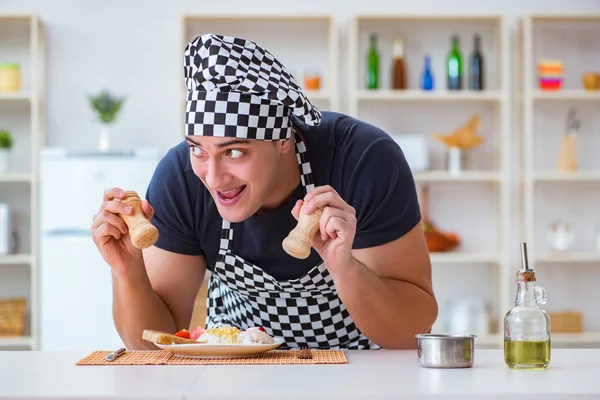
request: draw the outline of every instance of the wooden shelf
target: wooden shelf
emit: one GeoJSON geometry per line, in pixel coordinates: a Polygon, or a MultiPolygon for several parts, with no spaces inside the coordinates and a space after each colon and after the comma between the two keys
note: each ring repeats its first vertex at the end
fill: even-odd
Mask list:
{"type": "MultiPolygon", "coordinates": [[[[465,208],[462,203],[471,201],[476,210],[469,210],[469,217],[453,219],[451,225],[469,232],[461,240],[469,242],[477,240],[479,246],[468,251],[430,253],[431,264],[446,264],[459,267],[481,264],[490,265],[494,268],[482,268],[482,274],[488,274],[490,280],[498,283],[498,289],[491,301],[503,312],[511,305],[511,267],[506,256],[513,241],[509,234],[510,212],[510,170],[513,165],[511,144],[511,102],[508,92],[512,80],[510,76],[510,36],[505,18],[501,15],[470,15],[451,13],[425,13],[421,15],[360,13],[354,17],[349,30],[349,109],[348,114],[382,128],[396,138],[404,134],[426,136],[431,163],[437,170],[413,171],[414,180],[422,186],[430,183],[436,194],[429,199],[435,212],[435,218],[441,220],[465,208]],[[464,61],[472,49],[472,38],[477,34],[481,39],[487,74],[484,91],[469,90],[467,84],[463,90],[447,90],[444,63],[437,60],[431,64],[436,89],[429,91],[420,89],[419,77],[422,72],[423,61],[415,61],[410,67],[405,90],[394,90],[390,72],[393,61],[393,43],[395,38],[403,38],[406,59],[421,60],[428,53],[433,60],[446,57],[452,35],[458,35],[464,61]],[[433,132],[446,132],[457,127],[474,114],[482,115],[481,135],[485,136],[484,145],[472,159],[472,169],[454,175],[443,168],[447,161],[443,149],[438,150],[429,141],[433,132]],[[367,89],[365,79],[370,35],[375,35],[379,61],[379,89],[367,89]],[[477,226],[494,226],[490,229],[476,230],[477,226]]],[[[477,281],[466,279],[459,284],[466,292],[470,292],[477,281]]],[[[462,293],[454,290],[447,294],[442,289],[440,301],[448,300],[442,296],[460,297],[462,293]]],[[[468,66],[463,74],[463,84],[468,80],[468,66]]],[[[449,282],[437,282],[443,287],[456,285],[449,282]]],[[[492,317],[498,323],[501,311],[492,317]]],[[[407,147],[404,152],[412,151],[407,147]]]]}
{"type": "Polygon", "coordinates": [[[455,252],[439,252],[441,253],[431,252],[430,257],[432,263],[447,263],[451,264],[458,263],[493,263],[495,264],[501,262],[501,256],[491,253],[477,253],[455,252]]]}
{"type": "Polygon", "coordinates": [[[33,95],[29,92],[18,92],[12,93],[0,92],[0,102],[13,101],[30,101],[33,99],[33,95]]]}
{"type": "Polygon", "coordinates": [[[600,182],[600,171],[587,171],[565,172],[561,172],[550,171],[546,172],[534,172],[532,175],[533,180],[537,182],[600,182]]]}
{"type": "Polygon", "coordinates": [[[33,342],[33,338],[26,336],[20,337],[4,336],[0,336],[0,348],[25,347],[31,347],[33,342]]]}
{"type": "Polygon", "coordinates": [[[600,253],[589,252],[571,252],[569,253],[552,253],[542,254],[534,257],[535,262],[542,263],[600,263],[600,253]]]}
{"type": "Polygon", "coordinates": [[[26,324],[29,337],[0,337],[0,349],[15,347],[26,347],[36,351],[38,333],[38,267],[37,263],[39,223],[38,217],[39,203],[37,185],[39,166],[39,151],[44,144],[45,116],[44,85],[45,71],[45,30],[39,17],[34,14],[0,13],[0,21],[6,24],[4,33],[12,39],[8,42],[0,45],[3,56],[9,62],[19,63],[21,69],[22,85],[18,92],[0,92],[0,108],[11,115],[9,121],[15,144],[11,152],[11,161],[22,160],[21,166],[15,166],[15,172],[0,173],[0,201],[8,203],[17,220],[16,227],[21,247],[27,249],[28,254],[0,255],[0,281],[6,280],[12,270],[11,265],[27,268],[26,278],[15,288],[15,292],[26,293],[28,308],[26,324]],[[26,184],[27,188],[19,187],[17,191],[6,186],[14,184],[26,184]],[[18,112],[11,112],[16,108],[20,108],[18,112]]]}
{"type": "Polygon", "coordinates": [[[0,182],[5,182],[28,183],[32,182],[34,176],[28,173],[7,173],[5,174],[0,174],[0,182]]]}
{"type": "Polygon", "coordinates": [[[579,90],[573,89],[565,89],[557,91],[545,91],[536,89],[532,91],[532,96],[534,100],[543,101],[549,100],[566,101],[580,101],[591,100],[600,101],[600,91],[587,91],[583,89],[579,90]]]}
{"type": "Polygon", "coordinates": [[[0,265],[4,265],[25,264],[31,264],[33,260],[33,256],[28,254],[12,254],[10,255],[0,255],[0,265]]]}
{"type": "Polygon", "coordinates": [[[330,101],[332,97],[330,92],[322,90],[304,90],[305,93],[307,97],[311,100],[323,100],[330,101]]]}
{"type": "Polygon", "coordinates": [[[460,91],[454,91],[436,90],[432,91],[414,90],[388,90],[382,89],[374,90],[360,89],[357,94],[358,101],[416,101],[420,102],[425,101],[445,102],[454,101],[477,102],[479,101],[492,102],[499,102],[502,98],[502,92],[492,90],[479,92],[466,90],[460,91]]]}
{"type": "Polygon", "coordinates": [[[502,176],[501,173],[494,171],[466,171],[459,174],[454,174],[444,171],[427,171],[425,172],[415,172],[413,175],[416,182],[463,182],[467,183],[470,182],[499,182],[502,176]]]}
{"type": "MultiPolygon", "coordinates": [[[[594,59],[586,59],[587,54],[596,54],[598,47],[594,42],[584,43],[584,38],[594,37],[600,29],[600,14],[584,13],[575,14],[563,13],[525,15],[520,22],[518,35],[519,49],[519,76],[520,129],[521,152],[518,169],[523,178],[520,196],[520,213],[522,241],[527,242],[531,261],[544,269],[538,278],[542,287],[563,288],[551,300],[556,308],[569,303],[568,294],[576,292],[578,308],[589,326],[598,326],[600,314],[594,307],[596,295],[593,287],[600,277],[600,253],[578,251],[563,253],[548,251],[544,245],[546,228],[556,218],[569,220],[573,230],[585,237],[594,233],[582,230],[596,223],[594,214],[595,192],[600,186],[600,165],[596,161],[594,152],[597,142],[581,143],[577,149],[587,169],[573,172],[556,172],[551,165],[555,162],[566,127],[565,122],[569,109],[574,108],[581,119],[582,137],[590,131],[592,138],[599,127],[597,118],[591,118],[600,104],[600,91],[588,91],[583,88],[581,80],[582,73],[593,70],[594,59]],[[558,90],[543,90],[538,87],[539,61],[545,58],[560,58],[566,67],[564,75],[565,88],[558,90]],[[576,265],[586,271],[585,284],[575,274],[568,280],[564,267],[576,265]]],[[[600,344],[600,332],[552,333],[552,345],[600,344]]]]}

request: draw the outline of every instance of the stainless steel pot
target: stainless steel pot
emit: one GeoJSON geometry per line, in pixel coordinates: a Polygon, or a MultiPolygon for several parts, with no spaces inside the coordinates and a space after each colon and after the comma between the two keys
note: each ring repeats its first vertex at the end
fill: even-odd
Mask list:
{"type": "Polygon", "coordinates": [[[420,334],[416,335],[417,341],[417,351],[419,362],[422,367],[433,368],[467,368],[472,367],[474,360],[474,340],[477,335],[459,335],[437,334],[420,334]]]}

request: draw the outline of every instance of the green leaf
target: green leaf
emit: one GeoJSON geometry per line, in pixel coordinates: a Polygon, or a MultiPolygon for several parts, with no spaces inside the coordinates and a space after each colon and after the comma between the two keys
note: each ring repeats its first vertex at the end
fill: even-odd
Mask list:
{"type": "Polygon", "coordinates": [[[124,98],[120,98],[113,96],[106,90],[97,95],[89,97],[91,107],[98,115],[99,120],[103,123],[109,124],[115,121],[119,112],[121,109],[124,102],[124,98]]]}
{"type": "Polygon", "coordinates": [[[10,131],[6,130],[0,130],[0,148],[10,149],[13,145],[13,139],[11,134],[10,131]]]}

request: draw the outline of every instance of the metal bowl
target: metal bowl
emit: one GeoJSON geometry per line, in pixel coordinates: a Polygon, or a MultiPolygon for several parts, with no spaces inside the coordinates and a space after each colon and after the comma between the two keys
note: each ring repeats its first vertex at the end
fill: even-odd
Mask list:
{"type": "Polygon", "coordinates": [[[433,368],[467,368],[472,367],[474,360],[474,340],[477,335],[460,335],[438,334],[416,334],[417,342],[417,350],[419,362],[422,367],[433,368]]]}

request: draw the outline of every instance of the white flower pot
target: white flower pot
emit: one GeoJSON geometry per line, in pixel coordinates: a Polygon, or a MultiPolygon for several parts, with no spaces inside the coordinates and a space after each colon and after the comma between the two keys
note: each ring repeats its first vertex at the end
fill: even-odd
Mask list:
{"type": "Polygon", "coordinates": [[[102,125],[100,129],[100,134],[99,147],[100,151],[108,151],[109,147],[110,135],[110,131],[108,126],[106,125],[102,125]]]}
{"type": "Polygon", "coordinates": [[[0,174],[5,173],[8,171],[8,160],[9,150],[7,149],[0,149],[0,174]]]}

